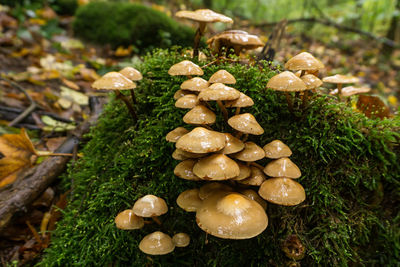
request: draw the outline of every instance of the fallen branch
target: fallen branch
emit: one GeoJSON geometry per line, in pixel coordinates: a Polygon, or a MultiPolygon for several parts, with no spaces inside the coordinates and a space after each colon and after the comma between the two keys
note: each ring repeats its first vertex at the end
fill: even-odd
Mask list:
{"type": "MultiPolygon", "coordinates": [[[[26,211],[29,204],[33,202],[41,193],[45,191],[50,184],[63,172],[67,163],[72,157],[68,157],[56,156],[45,159],[42,163],[27,171],[18,177],[17,181],[0,191],[0,232],[4,230],[6,226],[10,223],[13,216],[16,212],[26,211]]],[[[74,135],[66,140],[55,152],[67,153],[71,153],[79,140],[83,135],[89,131],[91,125],[92,125],[96,122],[105,101],[104,100],[100,101],[96,98],[91,98],[91,102],[92,114],[87,121],[83,122],[73,133],[74,135]]]]}

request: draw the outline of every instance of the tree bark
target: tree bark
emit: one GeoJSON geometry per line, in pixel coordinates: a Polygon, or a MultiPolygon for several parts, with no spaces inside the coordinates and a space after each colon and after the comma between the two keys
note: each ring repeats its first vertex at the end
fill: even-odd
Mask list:
{"type": "MultiPolygon", "coordinates": [[[[400,24],[399,26],[400,16],[399,14],[400,10],[400,0],[397,0],[396,7],[396,11],[392,17],[389,29],[386,35],[386,38],[391,40],[395,40],[396,38],[396,32],[397,34],[399,30],[400,32],[400,24]]],[[[382,54],[386,57],[389,58],[392,54],[395,48],[384,43],[381,50],[382,54]]]]}

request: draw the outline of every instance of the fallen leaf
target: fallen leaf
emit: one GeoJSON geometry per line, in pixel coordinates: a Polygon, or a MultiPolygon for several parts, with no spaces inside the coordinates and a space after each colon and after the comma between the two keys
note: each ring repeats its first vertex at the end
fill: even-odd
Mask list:
{"type": "Polygon", "coordinates": [[[31,155],[35,155],[36,153],[35,149],[25,130],[22,127],[20,134],[5,134],[0,137],[0,151],[5,157],[14,158],[20,158],[29,159],[31,155]]]}
{"type": "Polygon", "coordinates": [[[100,78],[100,77],[93,69],[83,68],[81,70],[80,68],[80,73],[83,79],[87,81],[91,81],[91,82],[96,80],[100,78]]]}
{"type": "Polygon", "coordinates": [[[68,80],[64,78],[61,79],[64,84],[68,87],[75,90],[80,90],[80,88],[75,82],[68,80]]]}
{"type": "Polygon", "coordinates": [[[44,131],[54,131],[58,132],[63,131],[73,130],[77,127],[73,124],[70,124],[55,120],[52,118],[48,116],[45,115],[41,117],[43,123],[47,125],[44,127],[43,128],[44,131]]]}
{"type": "Polygon", "coordinates": [[[70,89],[64,86],[60,86],[61,92],[61,97],[65,99],[69,100],[79,105],[88,105],[89,97],[84,94],[70,89]]]}
{"type": "Polygon", "coordinates": [[[381,119],[390,117],[390,110],[380,98],[376,96],[364,95],[360,95],[357,102],[357,109],[364,113],[367,117],[372,118],[377,117],[381,119]]]}
{"type": "Polygon", "coordinates": [[[115,52],[114,55],[118,57],[122,57],[129,56],[131,54],[132,50],[132,46],[127,47],[129,48],[124,48],[123,46],[119,46],[115,52]]]}

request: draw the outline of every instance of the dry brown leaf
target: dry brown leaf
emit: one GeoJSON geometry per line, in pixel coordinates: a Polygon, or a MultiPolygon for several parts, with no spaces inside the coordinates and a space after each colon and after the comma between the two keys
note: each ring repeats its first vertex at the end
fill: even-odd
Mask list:
{"type": "Polygon", "coordinates": [[[79,70],[82,77],[85,81],[89,81],[92,82],[100,78],[100,77],[93,69],[83,68],[79,70]]]}
{"type": "Polygon", "coordinates": [[[20,159],[29,160],[32,155],[36,155],[36,151],[34,147],[25,130],[22,128],[20,134],[5,134],[0,137],[0,151],[5,157],[16,158],[20,159]]]}
{"type": "Polygon", "coordinates": [[[390,117],[390,110],[380,98],[376,96],[364,95],[360,95],[357,102],[357,109],[364,113],[366,116],[370,118],[377,117],[381,119],[390,117]]]}
{"type": "Polygon", "coordinates": [[[75,90],[80,90],[80,88],[76,83],[71,81],[64,78],[61,79],[64,84],[68,87],[75,90]]]}

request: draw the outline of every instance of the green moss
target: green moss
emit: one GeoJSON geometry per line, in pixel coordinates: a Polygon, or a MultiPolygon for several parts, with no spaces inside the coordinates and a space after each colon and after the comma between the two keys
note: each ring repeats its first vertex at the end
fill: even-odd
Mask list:
{"type": "Polygon", "coordinates": [[[132,44],[139,48],[148,50],[157,47],[168,47],[172,45],[188,46],[193,43],[194,35],[194,31],[187,27],[179,24],[165,14],[145,6],[137,4],[113,2],[93,2],[89,4],[81,7],[77,11],[75,20],[73,24],[73,28],[76,35],[90,42],[102,44],[109,44],[115,47],[121,45],[127,46],[132,44]]]}
{"type": "MultiPolygon", "coordinates": [[[[52,238],[52,242],[40,266],[88,266],[92,265],[135,266],[263,266],[271,264],[281,266],[288,260],[280,249],[281,242],[288,234],[297,234],[307,248],[306,257],[300,262],[304,266],[345,266],[354,264],[384,266],[395,266],[400,260],[399,238],[400,158],[399,140],[400,119],[382,120],[371,120],[327,96],[313,97],[308,109],[297,113],[297,120],[288,112],[284,97],[264,88],[268,80],[275,73],[269,70],[237,64],[212,65],[206,69],[203,78],[208,79],[218,68],[225,68],[237,78],[236,87],[254,99],[255,105],[243,110],[253,113],[265,130],[263,136],[250,138],[262,146],[276,138],[282,140],[294,150],[291,159],[301,168],[303,175],[298,180],[306,190],[307,200],[294,208],[268,204],[269,226],[260,236],[249,240],[225,240],[206,235],[196,226],[194,214],[182,211],[175,203],[178,194],[186,189],[198,187],[200,183],[183,180],[173,176],[173,169],[177,162],[171,156],[175,146],[165,141],[165,135],[176,127],[184,125],[181,118],[185,112],[174,107],[173,95],[185,78],[168,76],[167,69],[183,58],[175,52],[160,50],[147,56],[141,70],[145,77],[137,89],[138,107],[140,120],[137,126],[132,126],[125,107],[115,100],[107,106],[105,113],[90,135],[91,139],[83,151],[84,155],[62,180],[65,187],[73,190],[69,205],[52,238]],[[133,231],[122,231],[115,228],[113,220],[117,213],[131,206],[136,199],[150,193],[165,198],[170,208],[169,212],[161,217],[164,225],[146,225],[144,229],[133,231]],[[149,257],[139,251],[138,244],[143,237],[156,230],[161,230],[171,235],[182,231],[190,234],[192,241],[189,247],[176,249],[171,255],[149,257]]],[[[228,129],[220,120],[217,127],[228,129]]]]}
{"type": "Polygon", "coordinates": [[[78,7],[78,0],[54,0],[56,1],[52,1],[52,7],[58,14],[63,15],[74,15],[74,14],[78,7]]]}

